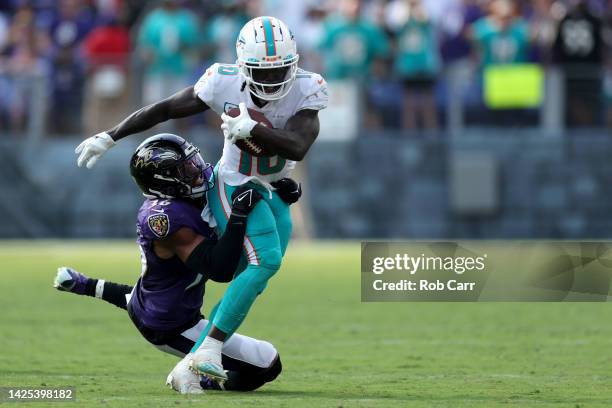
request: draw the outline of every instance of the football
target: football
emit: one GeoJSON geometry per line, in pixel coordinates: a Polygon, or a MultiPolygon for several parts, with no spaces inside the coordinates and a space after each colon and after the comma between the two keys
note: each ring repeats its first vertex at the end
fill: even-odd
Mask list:
{"type": "MultiPolygon", "coordinates": [[[[242,139],[237,141],[236,146],[245,152],[257,157],[269,157],[274,155],[269,153],[266,150],[255,142],[251,137],[250,139],[242,139]]],[[[252,119],[267,127],[271,128],[273,127],[270,121],[260,112],[249,108],[248,111],[249,114],[252,119]]],[[[228,115],[232,117],[236,117],[240,114],[240,110],[237,108],[233,108],[229,110],[228,115]]]]}

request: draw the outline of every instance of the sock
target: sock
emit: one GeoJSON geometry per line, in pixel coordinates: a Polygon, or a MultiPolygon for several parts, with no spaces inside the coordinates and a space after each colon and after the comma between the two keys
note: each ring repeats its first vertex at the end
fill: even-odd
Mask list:
{"type": "Polygon", "coordinates": [[[133,287],[129,285],[120,284],[112,282],[105,282],[103,292],[101,298],[106,301],[122,309],[127,309],[127,302],[126,295],[132,293],[133,287]]]}
{"type": "MultiPolygon", "coordinates": [[[[208,316],[209,322],[208,324],[205,328],[200,335],[198,339],[192,348],[190,352],[193,353],[197,351],[200,347],[202,343],[207,336],[212,327],[212,322],[214,318],[221,303],[221,299],[213,308],[210,313],[209,318],[208,316]]],[[[227,340],[230,337],[226,337],[226,342],[227,340]]]]}
{"type": "Polygon", "coordinates": [[[86,284],[86,289],[85,294],[88,296],[95,297],[96,288],[98,283],[98,279],[88,278],[88,280],[86,284]]]}
{"type": "Polygon", "coordinates": [[[122,309],[127,309],[126,295],[132,292],[133,287],[128,285],[119,284],[112,282],[107,282],[107,281],[89,278],[89,279],[86,285],[86,295],[93,297],[100,298],[122,309]]]}
{"type": "Polygon", "coordinates": [[[199,349],[203,349],[208,350],[219,356],[219,364],[220,362],[223,343],[223,342],[215,339],[207,335],[199,349]]]}

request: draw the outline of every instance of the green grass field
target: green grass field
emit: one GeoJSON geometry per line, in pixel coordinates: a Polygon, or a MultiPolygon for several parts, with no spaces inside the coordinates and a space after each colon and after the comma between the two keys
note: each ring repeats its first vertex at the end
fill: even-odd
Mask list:
{"type": "MultiPolygon", "coordinates": [[[[101,301],[55,291],[51,284],[57,265],[71,265],[90,275],[132,284],[140,273],[139,253],[134,242],[0,242],[1,295],[0,300],[0,386],[75,386],[78,403],[63,404],[67,406],[139,407],[186,406],[335,407],[527,407],[612,407],[612,310],[610,304],[528,303],[400,303],[366,304],[360,302],[359,244],[326,242],[314,245],[291,244],[283,268],[256,303],[240,332],[273,342],[281,353],[285,369],[278,380],[253,393],[209,393],[198,398],[178,395],[164,387],[164,379],[177,360],[148,345],[131,325],[126,313],[101,301]]],[[[216,300],[224,287],[209,285],[205,312],[216,300]]],[[[35,403],[34,407],[63,405],[35,403]]]]}

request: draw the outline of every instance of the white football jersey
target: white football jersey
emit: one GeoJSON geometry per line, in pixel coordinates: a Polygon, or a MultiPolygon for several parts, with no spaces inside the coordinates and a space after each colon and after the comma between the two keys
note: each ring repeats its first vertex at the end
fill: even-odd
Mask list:
{"type": "MultiPolygon", "coordinates": [[[[215,63],[209,67],[195,85],[194,89],[197,96],[219,115],[229,112],[233,108],[238,108],[239,103],[244,102],[248,108],[260,111],[270,121],[274,128],[284,128],[288,119],[303,109],[321,110],[327,107],[328,100],[327,84],[319,74],[309,72],[299,69],[294,83],[287,96],[275,101],[270,101],[264,107],[259,107],[254,104],[248,89],[243,89],[244,80],[240,74],[237,65],[215,63]]],[[[244,152],[232,143],[226,140],[219,166],[220,178],[226,183],[233,186],[240,185],[252,180],[257,181],[266,186],[270,183],[288,176],[295,165],[294,161],[284,159],[279,156],[268,157],[256,157],[244,152]]]]}

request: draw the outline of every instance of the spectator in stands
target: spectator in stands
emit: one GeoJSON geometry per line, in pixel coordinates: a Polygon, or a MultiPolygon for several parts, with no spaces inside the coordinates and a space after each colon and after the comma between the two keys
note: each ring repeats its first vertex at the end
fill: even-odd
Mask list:
{"type": "Polygon", "coordinates": [[[553,4],[553,0],[536,0],[530,3],[528,19],[530,34],[532,41],[528,58],[530,61],[548,64],[551,62],[551,50],[555,39],[558,21],[559,4],[553,4]]]}
{"type": "Polygon", "coordinates": [[[470,55],[472,51],[472,44],[467,34],[471,31],[472,24],[485,16],[485,11],[481,4],[482,0],[464,0],[462,5],[459,9],[453,8],[447,11],[447,19],[442,23],[440,33],[440,48],[441,56],[444,62],[449,64],[457,61],[466,60],[470,55]]]}
{"type": "Polygon", "coordinates": [[[397,32],[397,43],[395,55],[395,69],[397,74],[402,81],[404,90],[402,105],[402,125],[404,129],[416,129],[420,121],[424,129],[437,129],[438,123],[434,94],[435,80],[439,70],[438,44],[436,39],[434,26],[427,15],[421,0],[409,0],[410,9],[407,21],[397,32]]]}
{"type": "Polygon", "coordinates": [[[604,36],[606,52],[605,53],[606,62],[605,89],[606,126],[612,129],[612,0],[608,0],[608,12],[607,10],[604,26],[604,36]]]}
{"type": "Polygon", "coordinates": [[[602,91],[602,67],[604,62],[603,43],[603,24],[601,19],[592,13],[585,0],[574,0],[572,6],[565,17],[560,21],[554,46],[554,58],[564,72],[566,97],[565,101],[567,125],[572,126],[591,126],[601,123],[602,91]]]}
{"type": "Polygon", "coordinates": [[[121,13],[126,14],[126,5],[124,0],[89,0],[94,6],[97,15],[100,16],[110,17],[111,16],[116,17],[121,13]]]}
{"type": "Polygon", "coordinates": [[[2,126],[14,131],[25,129],[29,103],[32,97],[33,86],[41,83],[35,80],[41,78],[48,68],[42,52],[46,47],[46,36],[35,28],[34,21],[34,14],[32,8],[25,5],[18,10],[12,19],[7,42],[0,51],[0,121],[2,126]]]}
{"type": "Polygon", "coordinates": [[[57,133],[75,133],[80,131],[83,98],[84,72],[83,62],[78,51],[82,41],[85,37],[95,26],[94,12],[79,0],[59,0],[56,14],[50,2],[43,2],[39,11],[45,17],[38,17],[43,21],[50,20],[48,30],[53,47],[50,54],[50,81],[52,102],[50,106],[50,115],[49,128],[57,133]]]}
{"type": "Polygon", "coordinates": [[[365,91],[366,97],[366,108],[363,113],[363,122],[364,126],[371,129],[390,128],[396,129],[400,127],[401,123],[401,107],[398,102],[402,100],[402,91],[396,80],[394,80],[392,66],[382,59],[376,59],[372,64],[371,71],[365,91]]]}
{"type": "Polygon", "coordinates": [[[0,10],[0,50],[3,49],[8,41],[9,35],[9,24],[7,16],[5,16],[0,10]]]}
{"type": "Polygon", "coordinates": [[[83,101],[84,69],[81,59],[77,58],[74,46],[61,46],[56,49],[51,60],[50,68],[50,80],[52,95],[52,103],[50,107],[50,117],[48,129],[55,133],[62,134],[75,134],[80,132],[81,128],[82,107],[83,101]]]}
{"type": "Polygon", "coordinates": [[[129,30],[124,21],[124,15],[117,17],[110,15],[102,15],[99,20],[99,25],[93,30],[89,34],[84,40],[83,45],[83,51],[89,65],[94,67],[100,65],[107,64],[118,65],[123,67],[127,64],[127,60],[130,49],[130,35],[129,30]]]}
{"type": "Polygon", "coordinates": [[[178,0],[163,0],[160,6],[156,8],[145,17],[138,34],[138,45],[140,54],[145,67],[145,75],[143,85],[143,99],[145,104],[152,103],[161,99],[179,90],[187,85],[193,64],[192,55],[196,50],[200,34],[196,17],[191,11],[180,6],[178,0]]]}
{"type": "Polygon", "coordinates": [[[21,6],[28,5],[33,8],[35,15],[35,23],[36,27],[45,31],[50,36],[52,25],[57,21],[59,13],[59,0],[15,0],[13,1],[21,6]]]}
{"type": "Polygon", "coordinates": [[[118,122],[129,108],[129,92],[131,88],[129,78],[129,67],[130,35],[127,25],[127,8],[122,8],[117,11],[117,16],[107,15],[100,18],[99,26],[92,31],[85,39],[83,45],[83,52],[87,66],[87,80],[85,92],[85,110],[84,120],[87,133],[94,133],[104,128],[110,123],[118,122]]]}
{"type": "Polygon", "coordinates": [[[319,72],[324,72],[324,68],[323,59],[318,48],[322,41],[324,34],[324,22],[328,12],[326,8],[314,2],[307,9],[301,27],[299,37],[297,40],[300,45],[300,66],[308,71],[319,72]]]}
{"type": "Polygon", "coordinates": [[[251,17],[247,15],[244,4],[238,0],[229,0],[224,2],[221,11],[210,19],[206,26],[205,34],[203,37],[202,45],[211,48],[209,55],[210,60],[215,62],[230,63],[234,63],[236,59],[235,45],[239,33],[244,24],[249,21],[251,17]]]}
{"type": "Polygon", "coordinates": [[[494,64],[505,64],[526,62],[529,42],[529,33],[527,24],[521,17],[517,16],[516,6],[512,0],[495,0],[490,3],[488,15],[478,20],[472,25],[470,35],[479,50],[479,60],[481,68],[494,64]]]}
{"type": "Polygon", "coordinates": [[[340,15],[331,16],[325,23],[325,33],[322,40],[321,49],[324,54],[324,61],[326,65],[325,73],[328,79],[343,79],[350,78],[361,80],[369,75],[373,61],[378,58],[387,57],[389,50],[389,46],[387,36],[380,28],[364,19],[360,15],[361,3],[357,0],[340,0],[340,15]]]}
{"type": "Polygon", "coordinates": [[[93,13],[78,0],[60,0],[58,13],[52,20],[49,30],[50,37],[54,45],[59,48],[68,49],[76,49],[76,47],[95,25],[95,21],[93,13]]]}

